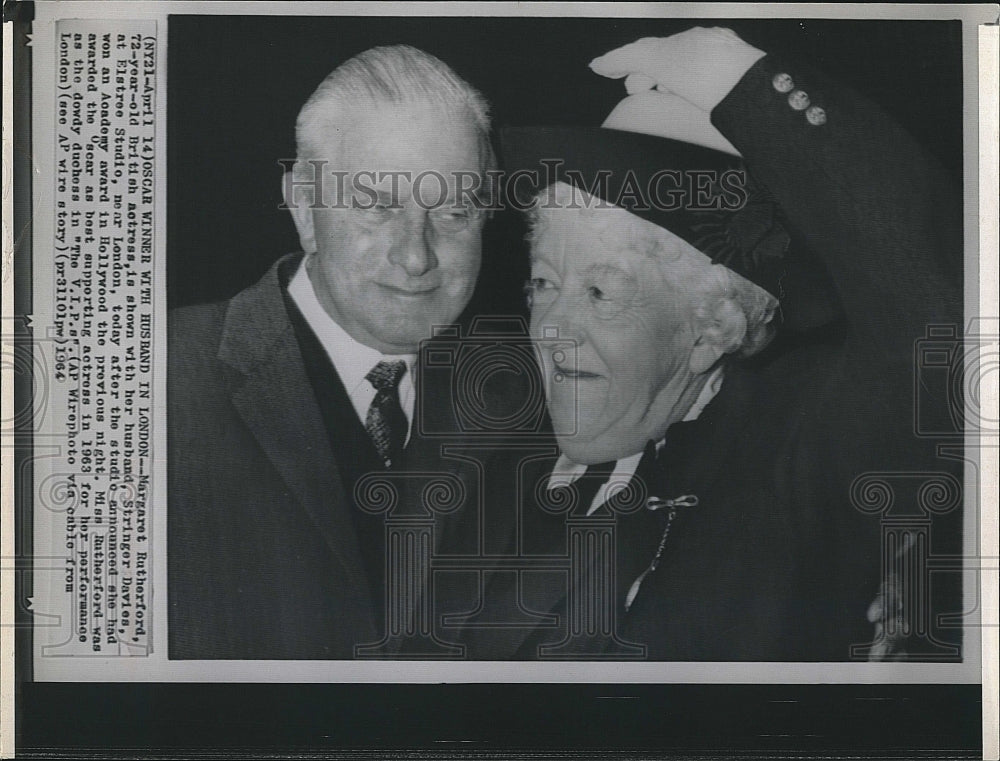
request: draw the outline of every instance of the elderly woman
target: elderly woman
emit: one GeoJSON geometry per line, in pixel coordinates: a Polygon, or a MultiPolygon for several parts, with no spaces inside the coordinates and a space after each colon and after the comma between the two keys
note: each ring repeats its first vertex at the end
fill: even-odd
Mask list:
{"type": "MultiPolygon", "coordinates": [[[[559,454],[528,473],[522,551],[553,556],[568,554],[565,521],[614,520],[614,551],[592,554],[594,565],[571,569],[568,590],[552,593],[551,578],[522,574],[519,598],[526,609],[561,613],[561,627],[511,630],[495,657],[589,657],[679,660],[845,660],[883,655],[900,643],[884,629],[876,599],[893,557],[883,558],[880,521],[856,487],[866,475],[954,471],[913,433],[914,344],[931,324],[961,322],[959,294],[941,264],[961,257],[960,214],[942,172],[918,145],[873,104],[814,72],[780,63],[723,29],[694,29],[668,39],[644,39],[597,59],[591,67],[604,76],[624,77],[630,93],[601,129],[517,128],[503,135],[507,169],[532,168],[549,179],[530,214],[531,320],[559,454]],[[573,589],[586,586],[590,607],[573,589]]],[[[958,650],[925,634],[915,657],[956,658],[958,650]]]]}

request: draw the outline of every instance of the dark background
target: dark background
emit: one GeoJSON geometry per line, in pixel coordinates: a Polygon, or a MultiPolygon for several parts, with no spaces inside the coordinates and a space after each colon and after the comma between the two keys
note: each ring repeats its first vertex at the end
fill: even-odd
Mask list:
{"type": "Polygon", "coordinates": [[[263,758],[309,759],[313,758],[468,761],[543,759],[547,761],[648,761],[652,759],[796,759],[875,758],[920,760],[982,758],[980,686],[976,685],[459,685],[309,685],[169,684],[92,685],[33,685],[22,705],[22,734],[17,748],[27,757],[100,758],[263,758]]]}
{"type": "MultiPolygon", "coordinates": [[[[593,75],[587,65],[593,57],[644,36],[666,36],[693,26],[728,26],[761,50],[810,63],[875,99],[943,161],[958,183],[962,168],[961,22],[794,20],[736,20],[449,18],[310,18],[171,16],[169,34],[168,143],[168,301],[173,306],[225,298],[256,281],[274,260],[299,247],[289,212],[280,210],[281,158],[294,158],[294,122],[299,109],[322,79],[346,59],[374,45],[408,43],[437,55],[483,92],[493,105],[495,125],[560,124],[599,125],[625,93],[622,82],[593,75]]],[[[527,275],[520,218],[512,213],[501,213],[486,227],[482,286],[470,305],[470,311],[504,313],[520,309],[520,287],[527,275]]]]}

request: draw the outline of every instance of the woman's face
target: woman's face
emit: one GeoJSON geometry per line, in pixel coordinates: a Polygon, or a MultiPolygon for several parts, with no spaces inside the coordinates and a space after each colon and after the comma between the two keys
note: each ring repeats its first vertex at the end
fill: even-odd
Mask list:
{"type": "MultiPolygon", "coordinates": [[[[532,334],[544,376],[549,412],[563,452],[574,461],[587,464],[618,459],[642,450],[648,440],[662,437],[691,378],[689,362],[696,341],[691,298],[670,275],[672,260],[631,246],[628,228],[637,222],[648,224],[621,209],[600,210],[600,221],[593,212],[575,208],[545,209],[542,229],[533,246],[530,289],[532,334]]],[[[678,262],[685,255],[678,246],[678,262]]]]}

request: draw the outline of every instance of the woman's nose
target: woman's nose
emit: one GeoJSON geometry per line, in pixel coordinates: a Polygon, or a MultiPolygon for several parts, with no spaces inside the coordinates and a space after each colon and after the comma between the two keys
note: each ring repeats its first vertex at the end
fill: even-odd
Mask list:
{"type": "Polygon", "coordinates": [[[561,340],[576,343],[581,343],[585,340],[586,332],[581,311],[583,305],[570,298],[564,293],[560,293],[552,303],[533,322],[537,323],[536,335],[546,340],[557,341],[561,340]]]}

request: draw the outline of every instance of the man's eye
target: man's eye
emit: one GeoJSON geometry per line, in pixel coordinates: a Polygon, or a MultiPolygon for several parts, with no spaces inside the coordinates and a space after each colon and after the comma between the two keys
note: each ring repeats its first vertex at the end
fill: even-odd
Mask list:
{"type": "Polygon", "coordinates": [[[359,204],[356,208],[364,217],[362,218],[372,221],[377,221],[386,220],[391,217],[397,207],[393,207],[391,204],[378,202],[365,205],[359,204]]]}
{"type": "Polygon", "coordinates": [[[444,209],[432,211],[430,215],[435,225],[447,229],[462,229],[474,221],[478,216],[477,210],[473,209],[459,208],[457,209],[444,209]]]}
{"type": "Polygon", "coordinates": [[[439,211],[441,210],[432,212],[432,216],[436,219],[442,221],[452,221],[468,219],[470,216],[468,212],[464,210],[455,210],[439,211]]]}

